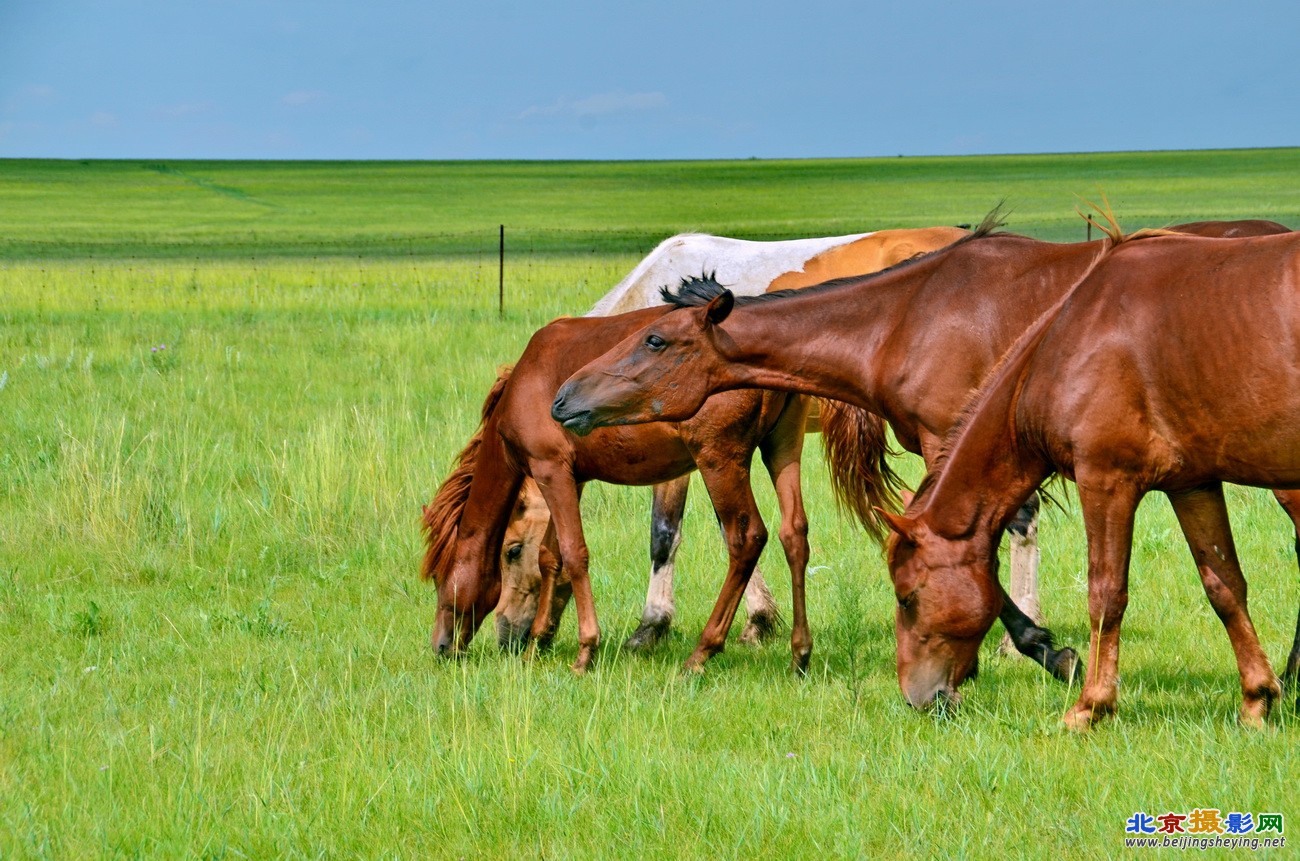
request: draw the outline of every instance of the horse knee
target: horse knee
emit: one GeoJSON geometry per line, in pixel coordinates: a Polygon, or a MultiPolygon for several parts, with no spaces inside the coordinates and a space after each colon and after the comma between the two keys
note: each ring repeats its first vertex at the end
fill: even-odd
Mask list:
{"type": "Polygon", "coordinates": [[[796,516],[787,519],[780,526],[779,539],[786,548],[806,544],[809,531],[809,526],[806,517],[796,516]]]}
{"type": "Polygon", "coordinates": [[[569,574],[571,581],[573,574],[580,572],[585,576],[589,566],[589,551],[585,543],[571,546],[561,546],[561,555],[560,564],[563,571],[569,574]]]}
{"type": "Polygon", "coordinates": [[[662,568],[669,560],[678,546],[680,539],[680,524],[656,516],[652,518],[651,531],[651,559],[654,569],[662,568]]]}
{"type": "Polygon", "coordinates": [[[729,540],[730,550],[733,556],[744,561],[756,561],[767,543],[768,537],[767,529],[759,518],[752,519],[742,519],[741,528],[735,531],[729,540]]]}
{"type": "Polygon", "coordinates": [[[1095,620],[1100,620],[1103,628],[1109,629],[1118,625],[1126,610],[1128,602],[1127,592],[1122,592],[1109,587],[1090,584],[1089,593],[1089,614],[1095,620]]]}

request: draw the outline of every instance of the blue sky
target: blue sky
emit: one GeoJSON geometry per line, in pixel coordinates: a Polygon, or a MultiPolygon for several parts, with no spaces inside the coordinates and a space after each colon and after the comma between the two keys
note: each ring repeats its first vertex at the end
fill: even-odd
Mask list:
{"type": "Polygon", "coordinates": [[[1289,2],[1006,2],[796,3],[620,2],[246,2],[242,0],[0,0],[0,157],[305,158],[365,159],[819,157],[1277,146],[1300,144],[1300,102],[1295,63],[1300,39],[1300,4],[1289,2]]]}

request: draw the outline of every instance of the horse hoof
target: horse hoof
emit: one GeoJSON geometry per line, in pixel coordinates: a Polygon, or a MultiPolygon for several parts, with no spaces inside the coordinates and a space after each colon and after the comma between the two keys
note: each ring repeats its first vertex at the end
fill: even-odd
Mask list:
{"type": "Polygon", "coordinates": [[[585,675],[593,663],[594,657],[594,650],[592,647],[585,646],[580,647],[578,655],[572,667],[574,673],[580,675],[585,675]]]}
{"type": "Polygon", "coordinates": [[[669,629],[670,622],[666,620],[661,622],[651,623],[643,621],[635,631],[629,636],[624,645],[624,649],[635,652],[650,650],[659,644],[669,629]]]}
{"type": "Polygon", "coordinates": [[[749,646],[756,646],[772,638],[777,632],[779,628],[779,621],[771,616],[751,616],[738,640],[743,644],[749,646]]]}
{"type": "Polygon", "coordinates": [[[1057,652],[1055,658],[1051,663],[1051,672],[1054,677],[1068,685],[1072,685],[1083,678],[1084,670],[1084,664],[1074,649],[1067,647],[1057,652]]]}
{"type": "Polygon", "coordinates": [[[1072,732],[1083,733],[1091,729],[1092,723],[1092,710],[1085,706],[1076,706],[1063,716],[1062,720],[1066,728],[1072,732]]]}
{"type": "Polygon", "coordinates": [[[683,663],[683,673],[699,675],[704,674],[705,664],[708,659],[709,655],[701,653],[697,650],[683,663]]]}
{"type": "Polygon", "coordinates": [[[1264,715],[1253,713],[1249,713],[1244,710],[1239,714],[1238,723],[1244,729],[1258,731],[1266,728],[1266,719],[1264,715]]]}
{"type": "Polygon", "coordinates": [[[805,654],[803,655],[795,655],[792,660],[791,665],[792,672],[799,677],[806,677],[811,655],[805,654]]]}
{"type": "Polygon", "coordinates": [[[1239,712],[1239,723],[1243,728],[1257,730],[1264,728],[1273,704],[1281,695],[1281,689],[1275,684],[1259,693],[1244,700],[1239,712]]]}

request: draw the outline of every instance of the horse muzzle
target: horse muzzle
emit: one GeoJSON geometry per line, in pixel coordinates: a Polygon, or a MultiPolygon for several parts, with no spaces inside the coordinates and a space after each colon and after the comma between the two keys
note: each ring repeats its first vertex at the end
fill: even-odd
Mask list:
{"type": "Polygon", "coordinates": [[[566,383],[557,394],[552,404],[551,411],[552,418],[559,423],[567,430],[579,436],[586,436],[595,428],[595,420],[591,410],[571,403],[569,387],[566,383]]]}

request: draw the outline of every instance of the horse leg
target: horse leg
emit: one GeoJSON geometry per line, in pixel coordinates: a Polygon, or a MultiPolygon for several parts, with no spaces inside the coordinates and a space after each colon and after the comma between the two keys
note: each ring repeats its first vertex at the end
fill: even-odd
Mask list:
{"type": "Polygon", "coordinates": [[[1038,493],[1034,493],[1009,525],[1011,548],[1011,594],[1004,593],[1003,609],[1000,618],[1006,630],[999,650],[1006,655],[1013,649],[1037,662],[1056,678],[1071,684],[1082,673],[1082,663],[1074,649],[1068,647],[1058,650],[1054,648],[1054,640],[1051,630],[1041,627],[1038,591],[1038,570],[1039,554],[1037,539],[1040,504],[1038,493]]]}
{"type": "Polygon", "coordinates": [[[1054,636],[1050,630],[1037,626],[1003,590],[1003,605],[1000,618],[1015,649],[1025,656],[1039,664],[1058,680],[1071,684],[1083,674],[1083,663],[1074,649],[1066,646],[1058,651],[1054,646],[1054,636]]]}
{"type": "MultiPolygon", "coordinates": [[[[552,524],[558,541],[560,564],[568,576],[578,617],[579,649],[572,670],[583,674],[590,667],[599,643],[600,633],[588,572],[589,554],[582,528],[580,505],[581,490],[575,482],[571,470],[564,466],[538,462],[532,465],[531,472],[543,495],[552,516],[552,524]]],[[[550,618],[553,599],[546,599],[546,618],[550,618]]],[[[539,605],[538,618],[542,618],[542,609],[539,605]]]]}
{"type": "Polygon", "coordinates": [[[774,598],[758,566],[756,565],[747,584],[743,595],[748,621],[739,638],[740,642],[747,645],[758,645],[773,636],[782,624],[781,614],[774,598]]]}
{"type": "Polygon", "coordinates": [[[727,543],[729,555],[729,567],[722,589],[695,649],[686,661],[685,669],[700,671],[708,658],[722,650],[746,585],[767,540],[767,533],[751,489],[749,479],[749,457],[735,458],[731,452],[696,453],[696,462],[712,501],[727,543]]]}
{"type": "MultiPolygon", "coordinates": [[[[1296,629],[1292,647],[1281,680],[1285,689],[1293,692],[1300,683],[1300,614],[1298,614],[1296,629]]],[[[1300,491],[1275,491],[1274,495],[1292,521],[1296,534],[1296,550],[1298,561],[1300,561],[1300,491]]],[[[1297,708],[1300,708],[1300,698],[1297,698],[1297,708]]]]}
{"type": "Polygon", "coordinates": [[[1089,613],[1091,622],[1090,653],[1083,686],[1077,702],[1063,717],[1067,728],[1084,731],[1095,721],[1114,712],[1117,697],[1118,655],[1120,626],[1127,603],[1128,572],[1134,518],[1140,494],[1133,485],[1114,480],[1091,483],[1086,475],[1079,475],[1077,487],[1084,516],[1088,548],[1089,613]]]}
{"type": "Polygon", "coordinates": [[[681,529],[690,478],[688,474],[675,479],[655,485],[653,489],[653,497],[650,538],[651,575],[644,609],[640,624],[623,646],[630,650],[644,650],[655,646],[669,630],[675,614],[673,587],[675,555],[681,540],[681,529]]]}
{"type": "Polygon", "coordinates": [[[1168,495],[1198,569],[1207,597],[1226,629],[1236,657],[1243,693],[1240,722],[1247,727],[1261,727],[1269,712],[1272,703],[1281,693],[1280,685],[1261,647],[1247,608],[1247,586],[1239,565],[1221,485],[1217,482],[1205,488],[1168,495]]]}
{"type": "MultiPolygon", "coordinates": [[[[1283,676],[1284,683],[1289,691],[1295,691],[1300,685],[1300,615],[1298,615],[1296,631],[1292,647],[1283,676]]],[[[1300,696],[1297,696],[1296,707],[1300,711],[1300,696]]]]}
{"type": "Polygon", "coordinates": [[[791,632],[792,670],[801,675],[806,673],[812,650],[812,640],[807,619],[805,599],[805,576],[809,556],[808,523],[801,492],[801,461],[807,398],[792,398],[775,428],[760,444],[760,451],[776,491],[781,514],[779,536],[790,572],[792,588],[793,622],[791,632]],[[802,409],[795,403],[793,410],[791,402],[806,402],[802,409]]]}
{"type": "Polygon", "coordinates": [[[567,578],[562,577],[563,569],[553,522],[548,527],[539,548],[539,567],[542,577],[539,589],[538,603],[530,635],[538,650],[549,650],[572,593],[572,588],[567,578]]]}
{"type": "MultiPolygon", "coordinates": [[[[1010,567],[1010,583],[1009,596],[1023,614],[1036,625],[1041,625],[1042,620],[1039,597],[1038,574],[1040,555],[1037,541],[1040,504],[1039,494],[1035,492],[1021,508],[1008,526],[1010,567]]],[[[1005,656],[1019,651],[1009,632],[1004,635],[998,651],[1005,656]]]]}

